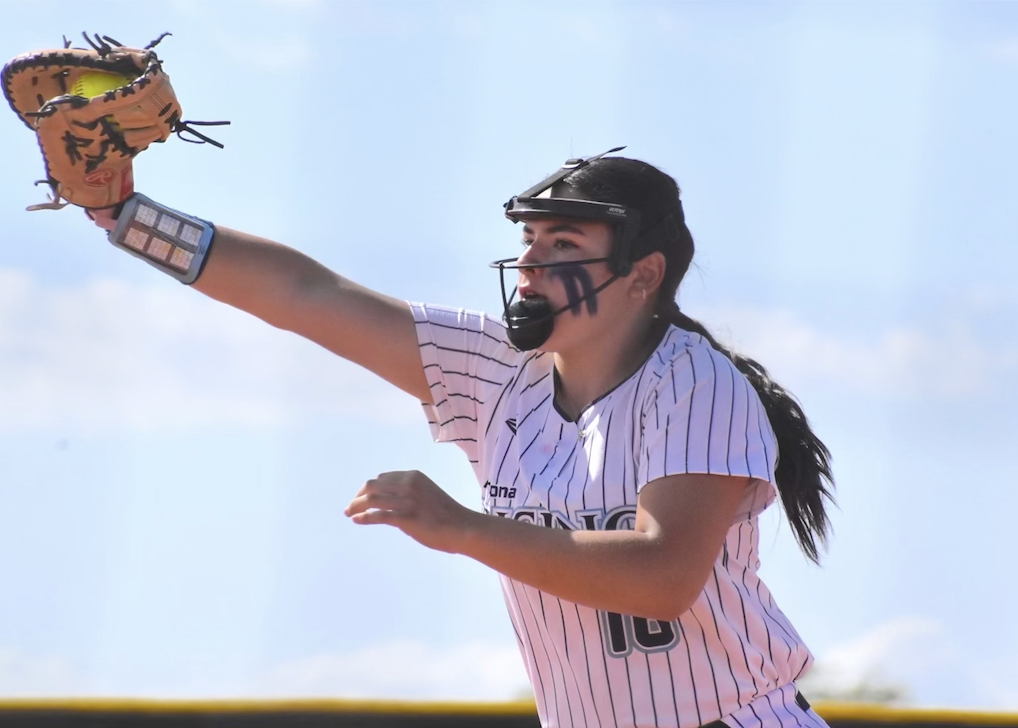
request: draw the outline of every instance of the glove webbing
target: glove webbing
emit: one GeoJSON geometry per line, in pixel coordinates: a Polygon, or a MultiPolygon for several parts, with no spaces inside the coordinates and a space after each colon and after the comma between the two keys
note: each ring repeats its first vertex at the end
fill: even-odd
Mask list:
{"type": "MultiPolygon", "coordinates": [[[[106,92],[103,97],[112,101],[119,92],[123,99],[150,84],[149,74],[161,73],[161,63],[154,52],[147,55],[148,65],[140,76],[134,63],[129,58],[107,60],[107,56],[115,49],[125,45],[107,36],[95,35],[95,42],[84,33],[83,38],[99,55],[99,60],[54,51],[46,55],[22,59],[11,64],[8,68],[8,74],[12,77],[26,68],[45,69],[55,66],[63,69],[53,75],[64,95],[48,100],[38,95],[39,110],[35,112],[24,112],[23,122],[34,130],[28,118],[49,116],[56,112],[59,104],[70,104],[74,107],[85,106],[90,102],[82,97],[70,95],[66,81],[68,65],[137,78],[130,84],[106,92]]],[[[206,121],[182,120],[176,113],[163,120],[179,138],[190,143],[209,143],[223,149],[222,144],[192,128],[194,126],[210,126],[229,125],[230,121],[206,121]],[[184,132],[192,135],[198,139],[184,137],[184,132]]],[[[123,136],[119,134],[119,139],[111,139],[110,144],[118,149],[133,149],[124,142],[123,136]]],[[[150,51],[171,33],[165,32],[142,49],[150,51]]],[[[12,95],[8,94],[12,111],[18,112],[14,105],[12,95]]],[[[70,48],[70,42],[64,36],[64,48],[70,48]]],[[[134,150],[127,156],[135,156],[138,152],[134,150]]],[[[160,116],[166,114],[168,108],[161,111],[160,116]]]]}

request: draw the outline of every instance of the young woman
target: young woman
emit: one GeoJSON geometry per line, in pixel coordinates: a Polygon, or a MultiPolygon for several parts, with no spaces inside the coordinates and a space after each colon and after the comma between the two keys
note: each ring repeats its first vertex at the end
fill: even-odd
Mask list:
{"type": "MultiPolygon", "coordinates": [[[[356,523],[394,525],[427,547],[469,556],[497,570],[544,726],[700,726],[722,721],[732,728],[824,725],[794,686],[813,658],[758,576],[758,515],[779,497],[805,555],[816,561],[828,524],[824,509],[832,483],[827,450],[811,431],[799,406],[757,363],[730,353],[676,306],[674,295],[694,255],[676,184],[668,175],[638,160],[601,156],[568,162],[559,172],[506,203],[506,216],[522,225],[524,251],[517,259],[497,261],[503,280],[504,314],[499,320],[469,311],[401,302],[357,286],[288,247],[221,228],[193,265],[194,287],[361,364],[422,401],[436,441],[456,442],[470,459],[482,490],[483,513],[463,508],[420,472],[386,473],[364,485],[345,512],[356,523]],[[505,295],[505,275],[517,275],[517,300],[505,295]]],[[[110,213],[95,213],[99,225],[114,229],[110,213]]],[[[128,238],[124,221],[110,235],[116,241],[128,238]]]]}

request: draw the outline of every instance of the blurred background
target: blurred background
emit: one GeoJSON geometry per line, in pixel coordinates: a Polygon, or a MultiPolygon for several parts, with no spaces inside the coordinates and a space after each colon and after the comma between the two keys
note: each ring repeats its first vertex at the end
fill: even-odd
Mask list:
{"type": "MultiPolygon", "coordinates": [[[[1018,322],[1018,140],[1018,4],[997,2],[328,2],[321,0],[90,2],[0,2],[0,58],[97,32],[136,46],[172,31],[158,48],[189,119],[233,121],[213,133],[225,150],[168,141],[135,161],[136,188],[169,206],[294,245],[357,281],[403,298],[499,311],[498,278],[486,263],[516,252],[520,233],[502,215],[501,204],[575,156],[619,146],[676,176],[699,251],[679,297],[685,311],[765,366],[797,396],[833,455],[839,493],[831,547],[822,569],[808,565],[776,508],[765,517],[763,576],[818,658],[808,695],[1018,711],[1015,551],[1018,322]]],[[[458,449],[433,446],[418,404],[320,349],[206,299],[111,247],[79,210],[24,212],[44,198],[42,162],[33,134],[10,112],[0,128],[0,696],[303,697],[505,700],[530,694],[494,573],[466,559],[429,552],[394,530],[355,528],[341,512],[362,482],[386,470],[420,468],[471,507],[479,503],[476,482],[458,449]]]]}

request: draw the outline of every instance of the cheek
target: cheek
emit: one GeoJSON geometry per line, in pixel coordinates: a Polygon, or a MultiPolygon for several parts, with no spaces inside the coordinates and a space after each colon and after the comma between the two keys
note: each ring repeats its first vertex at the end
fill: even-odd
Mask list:
{"type": "Polygon", "coordinates": [[[553,269],[553,277],[562,281],[567,305],[571,307],[573,315],[579,315],[584,307],[591,316],[597,313],[598,305],[596,289],[591,276],[584,266],[565,266],[565,267],[553,269]]]}

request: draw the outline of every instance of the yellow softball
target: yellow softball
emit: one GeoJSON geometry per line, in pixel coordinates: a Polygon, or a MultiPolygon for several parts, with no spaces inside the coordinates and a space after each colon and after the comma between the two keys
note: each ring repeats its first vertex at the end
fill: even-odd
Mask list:
{"type": "Polygon", "coordinates": [[[82,74],[75,80],[71,88],[71,93],[76,96],[90,98],[101,95],[108,91],[121,87],[130,83],[133,79],[124,75],[98,71],[91,71],[82,74]]]}

